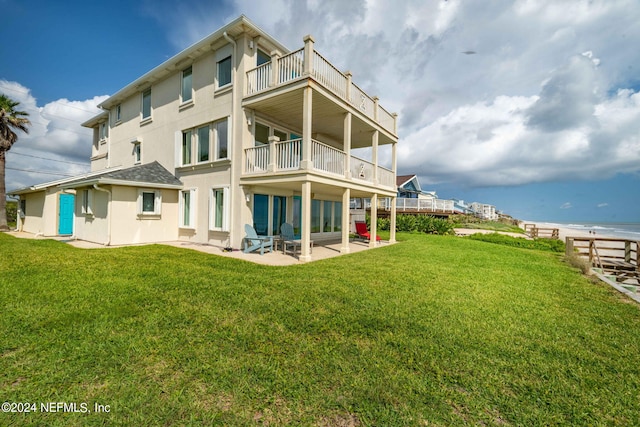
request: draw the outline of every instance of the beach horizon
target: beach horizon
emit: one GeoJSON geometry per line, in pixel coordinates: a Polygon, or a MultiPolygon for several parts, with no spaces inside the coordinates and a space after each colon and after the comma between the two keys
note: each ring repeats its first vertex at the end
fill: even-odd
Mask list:
{"type": "Polygon", "coordinates": [[[588,223],[568,223],[570,224],[546,221],[538,221],[520,220],[519,226],[524,228],[524,224],[533,224],[539,228],[557,228],[559,231],[559,239],[565,241],[567,236],[574,237],[595,237],[606,238],[640,240],[640,224],[633,223],[629,223],[626,228],[613,227],[620,224],[588,223]]]}

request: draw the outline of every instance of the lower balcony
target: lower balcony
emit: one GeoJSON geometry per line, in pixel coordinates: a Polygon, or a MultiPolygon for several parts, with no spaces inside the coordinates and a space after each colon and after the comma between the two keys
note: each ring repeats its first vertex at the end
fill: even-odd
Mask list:
{"type": "MultiPolygon", "coordinates": [[[[312,140],[310,158],[311,166],[305,170],[321,175],[373,186],[395,191],[396,187],[395,176],[393,171],[354,156],[349,156],[344,152],[316,140],[312,140]]],[[[245,149],[245,163],[243,172],[245,176],[274,175],[288,173],[294,171],[303,171],[303,151],[302,139],[294,139],[245,149]]]]}

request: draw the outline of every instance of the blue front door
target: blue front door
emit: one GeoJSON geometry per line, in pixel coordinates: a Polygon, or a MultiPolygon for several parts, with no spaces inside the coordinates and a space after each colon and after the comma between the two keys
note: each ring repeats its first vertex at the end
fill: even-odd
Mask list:
{"type": "Polygon", "coordinates": [[[59,224],[58,235],[72,235],[73,233],[74,200],[74,195],[70,194],[60,194],[59,201],[59,224]]]}

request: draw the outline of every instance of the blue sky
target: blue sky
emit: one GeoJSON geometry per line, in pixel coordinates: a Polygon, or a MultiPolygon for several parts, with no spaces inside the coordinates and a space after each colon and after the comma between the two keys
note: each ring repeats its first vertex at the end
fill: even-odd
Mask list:
{"type": "Polygon", "coordinates": [[[7,187],[11,189],[87,171],[91,134],[79,124],[98,113],[97,104],[133,80],[243,13],[292,50],[301,47],[304,34],[314,34],[318,51],[341,69],[352,71],[356,83],[372,95],[378,95],[384,108],[400,113],[399,174],[418,174],[423,189],[436,191],[441,198],[455,198],[492,204],[520,219],[575,222],[584,221],[640,222],[640,34],[640,3],[635,0],[501,1],[486,2],[409,0],[403,1],[356,0],[186,1],[149,0],[112,2],[0,0],[3,16],[0,73],[0,91],[18,100],[34,122],[29,136],[23,136],[8,156],[7,187]]]}

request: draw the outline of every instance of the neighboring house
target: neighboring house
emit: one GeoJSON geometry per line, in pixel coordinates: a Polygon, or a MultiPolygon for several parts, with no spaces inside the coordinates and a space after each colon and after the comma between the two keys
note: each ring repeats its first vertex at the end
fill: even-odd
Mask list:
{"type": "Polygon", "coordinates": [[[495,206],[478,202],[474,202],[469,205],[469,207],[477,217],[487,220],[497,220],[499,216],[496,212],[495,206]]]}
{"type": "MultiPolygon", "coordinates": [[[[283,222],[290,222],[302,240],[301,261],[311,260],[309,240],[340,239],[342,252],[349,252],[349,199],[356,197],[368,198],[375,202],[380,198],[396,199],[397,118],[352,82],[351,74],[340,72],[315,50],[313,37],[304,37],[304,47],[292,52],[242,16],[119,90],[99,106],[105,111],[82,125],[94,129],[91,163],[92,175],[73,178],[47,186],[52,194],[75,191],[74,233],[77,238],[105,244],[121,244],[184,240],[240,249],[246,223],[254,226],[258,234],[277,235],[283,222]],[[352,149],[370,148],[371,160],[354,157],[352,149]],[[379,159],[379,146],[391,145],[391,159],[379,159]],[[391,164],[391,170],[380,166],[383,160],[391,164]]],[[[13,193],[26,201],[26,213],[38,190],[23,189],[13,193]]],[[[43,221],[55,210],[42,210],[43,221]]],[[[395,241],[395,226],[389,240],[395,241]]],[[[375,235],[375,214],[371,233],[375,235]]]]}
{"type": "MultiPolygon", "coordinates": [[[[435,191],[424,191],[421,187],[417,175],[405,175],[397,176],[396,182],[397,188],[397,197],[395,202],[397,211],[417,213],[441,213],[445,214],[454,212],[454,202],[451,200],[439,199],[435,191]]],[[[391,206],[391,199],[385,199],[380,201],[378,205],[380,209],[390,210],[391,206]]]]}

